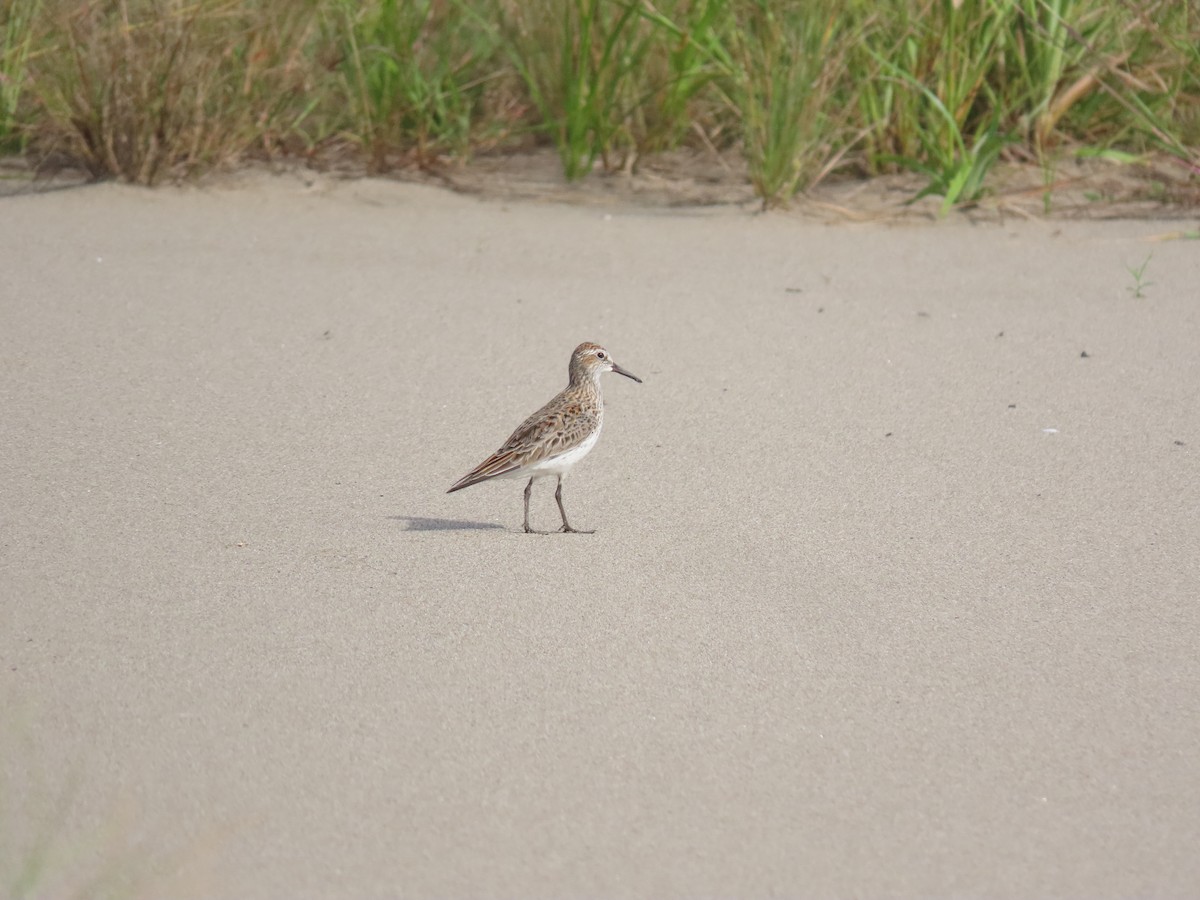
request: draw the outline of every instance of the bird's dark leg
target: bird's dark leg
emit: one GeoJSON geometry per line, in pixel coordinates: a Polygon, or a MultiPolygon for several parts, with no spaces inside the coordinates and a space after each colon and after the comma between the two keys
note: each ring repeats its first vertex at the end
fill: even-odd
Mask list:
{"type": "Polygon", "coordinates": [[[575,529],[570,526],[565,511],[562,500],[562,477],[559,476],[555,496],[561,515],[563,524],[560,530],[565,533],[575,533],[590,534],[595,533],[592,531],[584,531],[575,529]]]}
{"type": "Polygon", "coordinates": [[[547,532],[537,531],[530,526],[529,519],[529,514],[531,491],[534,479],[531,477],[524,491],[524,529],[525,533],[547,534],[547,532]]]}

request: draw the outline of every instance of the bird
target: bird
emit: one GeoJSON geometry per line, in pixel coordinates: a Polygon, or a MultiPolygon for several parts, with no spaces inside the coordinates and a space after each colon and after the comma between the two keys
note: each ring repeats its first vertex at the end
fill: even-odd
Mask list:
{"type": "Polygon", "coordinates": [[[446,493],[452,493],[493,478],[530,478],[524,490],[524,533],[549,534],[532,528],[529,519],[530,500],[533,483],[538,477],[557,477],[555,497],[562,520],[561,533],[590,533],[570,526],[562,501],[562,485],[571,468],[587,455],[597,442],[603,422],[603,400],[600,388],[600,376],[606,372],[614,372],[642,384],[642,379],[618,365],[607,350],[596,343],[584,342],[574,349],[569,362],[569,382],[566,388],[522,423],[498,450],[453,484],[446,493]]]}

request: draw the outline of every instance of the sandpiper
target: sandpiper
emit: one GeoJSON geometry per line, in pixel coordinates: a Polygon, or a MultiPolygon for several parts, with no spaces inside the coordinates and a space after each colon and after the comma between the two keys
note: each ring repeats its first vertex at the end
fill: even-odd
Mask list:
{"type": "Polygon", "coordinates": [[[530,476],[524,491],[524,532],[542,534],[529,525],[529,508],[532,485],[536,478],[556,476],[558,481],[555,497],[562,519],[561,533],[593,533],[576,529],[569,524],[562,500],[562,483],[572,466],[579,462],[596,444],[603,422],[603,401],[600,388],[601,373],[612,371],[642,383],[641,379],[616,364],[607,350],[594,343],[584,342],[575,349],[569,362],[569,385],[544,406],[524,421],[497,451],[452,485],[446,493],[451,493],[492,478],[530,476]]]}

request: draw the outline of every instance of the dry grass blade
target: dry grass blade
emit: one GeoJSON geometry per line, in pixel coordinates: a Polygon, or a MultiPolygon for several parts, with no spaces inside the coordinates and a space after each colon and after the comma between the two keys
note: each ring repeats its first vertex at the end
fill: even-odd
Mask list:
{"type": "Polygon", "coordinates": [[[265,87],[281,88],[275,63],[284,56],[283,48],[262,46],[272,36],[272,23],[235,2],[159,0],[137,3],[119,2],[71,7],[60,4],[49,19],[46,38],[57,51],[40,59],[34,69],[35,80],[48,114],[39,134],[42,146],[63,150],[79,159],[95,176],[113,175],[135,183],[154,184],[168,174],[185,174],[220,164],[240,154],[270,122],[270,106],[263,106],[265,87]]]}

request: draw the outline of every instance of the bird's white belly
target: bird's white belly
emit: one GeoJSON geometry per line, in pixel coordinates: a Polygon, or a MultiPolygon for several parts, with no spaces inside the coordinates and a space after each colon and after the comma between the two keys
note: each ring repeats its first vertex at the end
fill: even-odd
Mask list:
{"type": "Polygon", "coordinates": [[[570,468],[588,454],[598,440],[600,429],[598,428],[577,446],[556,456],[544,459],[520,469],[518,474],[533,477],[560,476],[565,477],[570,468]]]}

